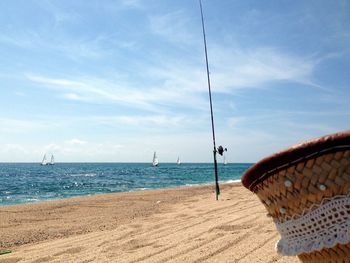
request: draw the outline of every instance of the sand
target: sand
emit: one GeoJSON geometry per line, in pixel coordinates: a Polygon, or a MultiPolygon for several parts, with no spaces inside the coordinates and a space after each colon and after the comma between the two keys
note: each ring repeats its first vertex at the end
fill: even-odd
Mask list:
{"type": "Polygon", "coordinates": [[[33,204],[0,207],[0,249],[12,249],[12,253],[0,256],[0,263],[27,262],[163,262],[286,262],[290,263],[299,262],[296,257],[282,257],[275,252],[274,246],[279,237],[271,218],[266,217],[265,209],[255,196],[239,184],[223,185],[219,201],[216,201],[212,186],[196,187],[100,195],[56,201],[50,201],[33,204]]]}

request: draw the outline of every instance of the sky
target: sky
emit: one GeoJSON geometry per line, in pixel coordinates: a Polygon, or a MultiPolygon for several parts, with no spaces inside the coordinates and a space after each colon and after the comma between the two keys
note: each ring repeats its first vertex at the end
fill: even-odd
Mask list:
{"type": "MultiPolygon", "coordinates": [[[[40,162],[44,154],[54,154],[57,162],[151,162],[155,150],[160,162],[175,162],[179,155],[182,162],[212,162],[213,150],[206,70],[199,4],[198,0],[12,0],[0,2],[0,162],[40,162]]],[[[217,145],[228,147],[227,162],[253,162],[292,145],[320,136],[350,129],[350,1],[318,1],[202,0],[206,32],[217,145]]]]}

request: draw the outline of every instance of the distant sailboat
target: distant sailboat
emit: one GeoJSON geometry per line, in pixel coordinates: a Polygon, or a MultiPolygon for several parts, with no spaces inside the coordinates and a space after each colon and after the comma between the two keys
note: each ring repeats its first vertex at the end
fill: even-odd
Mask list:
{"type": "Polygon", "coordinates": [[[48,164],[46,158],[46,154],[44,154],[41,164],[42,165],[47,165],[48,164]]]}
{"type": "Polygon", "coordinates": [[[227,148],[225,148],[223,152],[223,164],[226,165],[227,165],[227,161],[226,156],[227,148]]]}
{"type": "Polygon", "coordinates": [[[177,165],[180,165],[181,163],[179,156],[177,160],[177,165]]]}
{"type": "Polygon", "coordinates": [[[158,160],[156,153],[157,152],[154,152],[152,165],[154,166],[158,166],[159,163],[158,160]]]}
{"type": "Polygon", "coordinates": [[[226,165],[227,165],[227,163],[226,156],[224,154],[223,159],[224,159],[223,164],[226,165]]]}
{"type": "Polygon", "coordinates": [[[52,153],[50,163],[47,163],[50,165],[54,165],[55,163],[53,154],[52,153]]]}

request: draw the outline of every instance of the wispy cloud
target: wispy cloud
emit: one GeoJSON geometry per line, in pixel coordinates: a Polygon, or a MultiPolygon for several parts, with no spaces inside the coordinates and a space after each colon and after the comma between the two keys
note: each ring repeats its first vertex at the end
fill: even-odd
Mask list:
{"type": "Polygon", "coordinates": [[[226,92],[233,89],[256,88],[260,88],[266,84],[276,81],[286,81],[306,84],[315,86],[311,80],[312,75],[317,64],[316,61],[299,57],[293,54],[285,54],[276,49],[272,48],[240,49],[229,49],[221,46],[217,46],[211,50],[212,74],[213,81],[219,88],[221,92],[226,92]]]}
{"type": "Polygon", "coordinates": [[[195,41],[193,33],[189,30],[189,26],[191,21],[189,18],[190,16],[183,11],[178,11],[161,15],[154,15],[149,17],[151,31],[155,34],[162,37],[163,39],[174,43],[188,45],[198,41],[195,41]]]}
{"type": "MultiPolygon", "coordinates": [[[[123,104],[132,107],[152,111],[160,112],[177,105],[181,107],[203,110],[207,109],[207,89],[204,66],[196,64],[192,61],[188,62],[169,57],[168,62],[160,61],[157,66],[146,64],[139,66],[145,70],[133,74],[131,80],[131,75],[118,80],[86,76],[71,78],[58,78],[34,74],[26,74],[27,80],[38,83],[43,87],[54,89],[67,99],[85,102],[96,103],[106,102],[123,104]],[[138,86],[142,81],[142,88],[138,86]]],[[[252,49],[248,50],[241,49],[230,49],[217,45],[212,51],[211,74],[213,89],[211,91],[229,94],[238,89],[252,89],[263,88],[268,84],[278,81],[282,81],[298,83],[325,91],[326,89],[315,83],[312,79],[313,74],[318,62],[314,60],[301,58],[293,55],[286,54],[271,48],[252,49]]]]}
{"type": "MultiPolygon", "coordinates": [[[[46,52],[52,52],[53,55],[62,54],[67,58],[78,61],[85,58],[94,59],[100,59],[110,54],[109,49],[106,49],[102,44],[105,37],[100,35],[92,39],[90,38],[70,38],[62,36],[59,38],[51,35],[51,33],[44,33],[28,30],[26,31],[20,30],[9,33],[3,33],[0,37],[0,44],[12,46],[23,49],[38,51],[46,50],[46,52]]],[[[118,48],[130,48],[136,46],[130,42],[120,41],[115,43],[118,48]]]]}
{"type": "MultiPolygon", "coordinates": [[[[167,106],[182,105],[191,108],[196,108],[200,107],[204,104],[203,100],[200,96],[196,96],[196,92],[190,90],[188,85],[182,85],[187,83],[193,85],[196,80],[190,80],[191,72],[184,73],[183,80],[179,74],[174,74],[171,79],[166,79],[160,84],[155,85],[151,83],[144,83],[142,90],[127,82],[123,81],[119,83],[103,79],[84,77],[77,80],[47,77],[33,74],[27,74],[26,78],[31,81],[39,84],[44,88],[54,89],[58,92],[63,92],[63,97],[73,100],[78,100],[93,103],[109,102],[112,103],[119,103],[129,107],[133,107],[150,111],[161,112],[165,110],[167,106]]],[[[158,78],[161,76],[158,74],[158,78]]]]}
{"type": "Polygon", "coordinates": [[[45,88],[54,89],[59,92],[64,92],[63,96],[68,99],[99,103],[107,101],[125,104],[126,105],[132,105],[139,108],[152,109],[152,105],[146,101],[148,96],[143,96],[141,92],[127,85],[112,83],[101,79],[91,78],[83,78],[79,80],[75,80],[56,78],[46,77],[38,75],[28,74],[26,76],[28,80],[41,84],[45,88]]]}
{"type": "Polygon", "coordinates": [[[31,48],[35,46],[37,35],[32,32],[26,32],[25,34],[17,32],[16,35],[7,35],[4,33],[0,35],[0,44],[3,44],[17,47],[22,48],[31,48]]]}
{"type": "MultiPolygon", "coordinates": [[[[112,157],[115,155],[121,155],[124,145],[108,142],[88,142],[80,140],[75,138],[71,140],[65,141],[61,141],[47,144],[42,146],[42,152],[45,153],[54,154],[56,158],[56,161],[69,161],[73,160],[78,161],[87,161],[91,160],[100,161],[117,161],[112,157]]],[[[33,146],[29,145],[26,147],[30,148],[33,146]]]]}
{"type": "Polygon", "coordinates": [[[106,125],[113,126],[117,125],[136,126],[141,130],[150,127],[157,127],[158,129],[161,127],[170,127],[174,130],[179,127],[185,127],[183,126],[194,124],[198,122],[198,118],[197,120],[193,118],[178,114],[172,114],[166,115],[133,115],[111,116],[107,117],[101,116],[99,117],[97,116],[89,118],[92,122],[99,123],[106,125]]]}
{"type": "Polygon", "coordinates": [[[75,138],[72,139],[64,142],[71,145],[82,145],[87,144],[87,141],[82,140],[75,138]]]}
{"type": "Polygon", "coordinates": [[[49,121],[50,120],[44,121],[42,120],[33,122],[32,120],[19,119],[7,118],[0,118],[0,132],[3,133],[11,133],[9,134],[16,133],[22,133],[29,132],[46,129],[51,125],[49,121]]]}
{"type": "Polygon", "coordinates": [[[14,153],[18,154],[19,153],[24,154],[28,153],[28,150],[23,146],[19,144],[8,143],[3,145],[0,148],[0,153],[8,154],[12,154],[14,153]]]}
{"type": "Polygon", "coordinates": [[[66,93],[62,95],[62,97],[69,100],[82,101],[88,101],[85,98],[75,93],[66,93]]]}

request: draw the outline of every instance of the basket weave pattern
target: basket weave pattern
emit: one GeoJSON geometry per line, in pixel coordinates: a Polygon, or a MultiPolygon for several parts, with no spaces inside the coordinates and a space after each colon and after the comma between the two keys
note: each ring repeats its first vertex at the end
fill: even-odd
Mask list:
{"type": "Polygon", "coordinates": [[[304,210],[309,208],[316,203],[320,203],[322,199],[331,197],[337,195],[347,195],[350,191],[350,150],[347,151],[332,153],[320,156],[314,159],[311,159],[290,167],[275,174],[256,186],[255,192],[263,203],[271,216],[282,222],[293,216],[302,214],[304,210]],[[284,186],[286,179],[293,184],[289,187],[284,186]],[[287,210],[283,215],[280,211],[281,206],[287,210]],[[319,185],[323,185],[327,188],[323,191],[319,189],[319,185]]]}
{"type": "MultiPolygon", "coordinates": [[[[350,191],[350,150],[344,150],[333,153],[324,154],[314,158],[301,160],[296,164],[274,174],[255,186],[254,191],[263,203],[267,210],[269,215],[279,222],[283,222],[292,218],[297,218],[316,204],[321,203],[324,198],[328,198],[339,195],[347,195],[350,191]]],[[[306,254],[305,253],[298,256],[304,262],[329,262],[333,263],[344,262],[350,262],[350,244],[338,245],[332,248],[328,248],[306,254]]]]}
{"type": "Polygon", "coordinates": [[[347,245],[336,245],[335,247],[326,249],[322,249],[321,251],[318,251],[308,254],[305,253],[298,256],[299,258],[302,262],[317,263],[349,263],[350,261],[350,244],[345,244],[347,245]]]}
{"type": "Polygon", "coordinates": [[[311,253],[307,254],[305,253],[298,256],[299,258],[302,262],[315,263],[349,263],[350,261],[350,244],[345,244],[347,245],[338,245],[330,249],[325,249],[311,253]]]}

